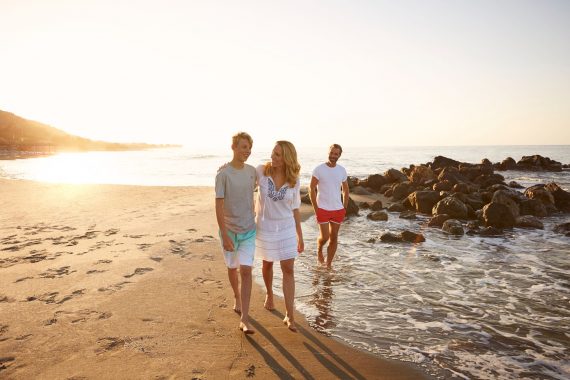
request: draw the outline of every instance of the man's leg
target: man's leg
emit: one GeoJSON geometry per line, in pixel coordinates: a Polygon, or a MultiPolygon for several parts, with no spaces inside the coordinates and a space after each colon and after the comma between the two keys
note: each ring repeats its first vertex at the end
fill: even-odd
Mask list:
{"type": "Polygon", "coordinates": [[[270,262],[263,260],[262,272],[264,281],[266,288],[266,296],[264,306],[266,309],[271,311],[274,310],[274,303],[272,287],[273,275],[273,262],[270,262]]]}
{"type": "Polygon", "coordinates": [[[252,284],[252,267],[245,265],[240,265],[241,289],[241,320],[240,327],[244,330],[252,330],[252,329],[249,323],[249,308],[251,292],[252,284]]]}
{"type": "Polygon", "coordinates": [[[228,276],[232,289],[234,293],[234,305],[233,310],[237,312],[237,313],[241,313],[241,299],[240,295],[239,286],[238,273],[237,268],[228,268],[228,276]]]}
{"type": "Polygon", "coordinates": [[[319,224],[320,234],[317,242],[318,252],[317,251],[318,257],[318,263],[322,264],[326,263],[325,262],[323,254],[323,248],[329,239],[329,223],[322,223],[324,224],[319,224]]]}
{"type": "Polygon", "coordinates": [[[334,223],[330,222],[332,223],[329,223],[330,229],[330,240],[329,244],[327,248],[327,267],[329,270],[332,266],[332,262],[334,258],[337,249],[338,243],[338,234],[340,226],[340,224],[334,223]]]}

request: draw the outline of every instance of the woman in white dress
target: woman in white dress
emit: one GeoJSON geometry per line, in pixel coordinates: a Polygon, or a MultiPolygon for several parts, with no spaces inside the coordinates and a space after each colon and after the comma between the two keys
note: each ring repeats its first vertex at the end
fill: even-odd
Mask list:
{"type": "Polygon", "coordinates": [[[300,167],[294,145],[287,141],[277,141],[271,156],[271,161],[256,168],[259,188],[256,205],[256,252],[263,260],[262,272],[267,291],[264,307],[269,310],[273,310],[274,306],[272,285],[273,279],[273,263],[279,261],[283,275],[283,288],[286,310],[284,322],[290,330],[296,331],[294,319],[294,295],[295,291],[294,264],[296,256],[305,250],[301,227],[299,210],[300,204],[300,183],[299,179],[300,167]]]}

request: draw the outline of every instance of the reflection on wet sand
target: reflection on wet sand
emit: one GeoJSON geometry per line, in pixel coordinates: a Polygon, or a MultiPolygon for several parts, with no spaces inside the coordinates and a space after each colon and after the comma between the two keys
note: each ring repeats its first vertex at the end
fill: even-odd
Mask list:
{"type": "Polygon", "coordinates": [[[317,270],[313,276],[312,284],[314,288],[312,298],[308,303],[316,308],[319,314],[315,317],[312,327],[316,329],[320,332],[329,335],[331,330],[336,327],[336,323],[334,319],[334,314],[331,309],[333,297],[334,294],[332,285],[335,280],[335,276],[333,272],[317,270]]]}

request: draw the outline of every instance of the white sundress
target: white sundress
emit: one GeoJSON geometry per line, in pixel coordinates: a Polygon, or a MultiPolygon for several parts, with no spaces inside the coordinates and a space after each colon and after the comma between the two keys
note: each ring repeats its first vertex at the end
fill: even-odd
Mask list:
{"type": "Polygon", "coordinates": [[[259,189],[256,204],[256,255],[266,261],[274,262],[296,258],[298,254],[297,249],[297,237],[293,210],[300,208],[300,182],[298,180],[294,188],[290,188],[286,182],[280,189],[276,189],[271,177],[263,175],[265,166],[261,165],[256,168],[259,189]]]}

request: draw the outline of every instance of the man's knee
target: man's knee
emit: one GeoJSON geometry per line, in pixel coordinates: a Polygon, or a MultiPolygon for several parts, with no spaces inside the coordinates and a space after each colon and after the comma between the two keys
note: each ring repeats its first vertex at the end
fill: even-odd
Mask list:
{"type": "Polygon", "coordinates": [[[240,276],[243,278],[251,277],[252,275],[252,268],[251,266],[243,265],[241,266],[240,267],[240,276]]]}
{"type": "Polygon", "coordinates": [[[320,244],[324,244],[329,240],[329,236],[323,236],[321,235],[318,239],[318,243],[320,244]]]}
{"type": "Polygon", "coordinates": [[[338,241],[338,233],[334,234],[331,234],[330,236],[330,240],[331,244],[336,244],[338,241]]]}

